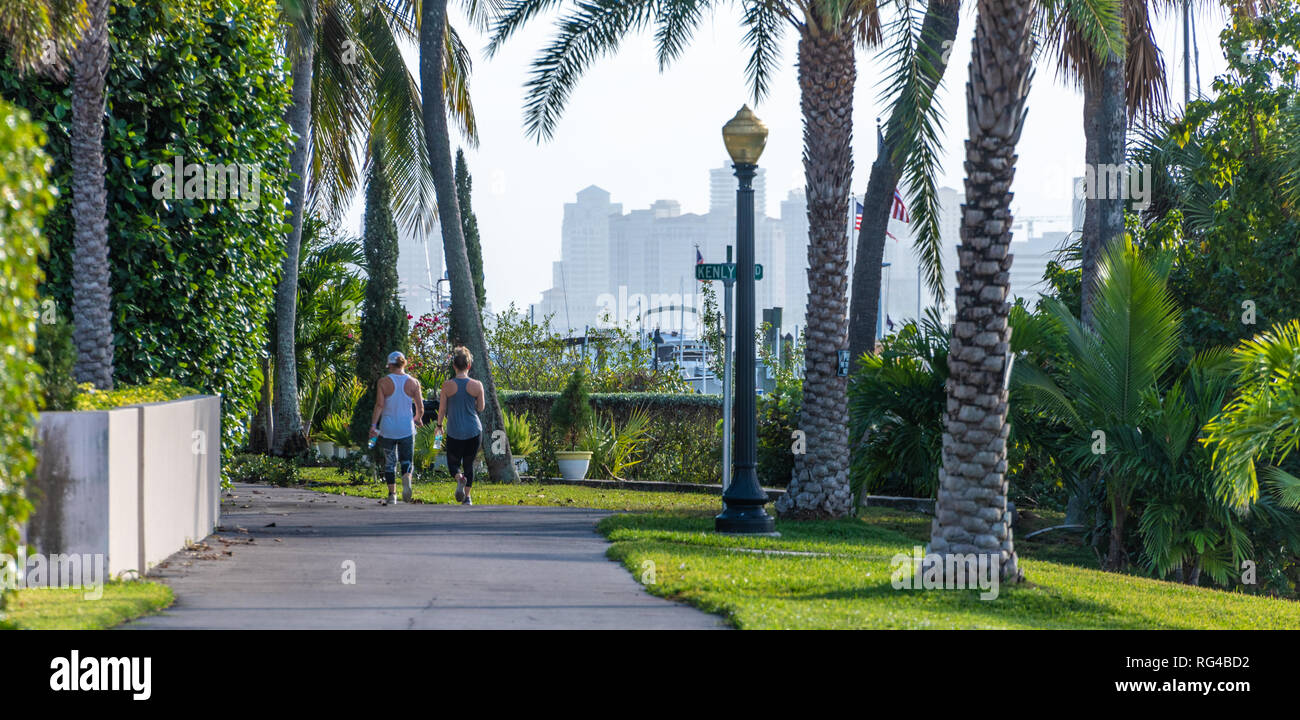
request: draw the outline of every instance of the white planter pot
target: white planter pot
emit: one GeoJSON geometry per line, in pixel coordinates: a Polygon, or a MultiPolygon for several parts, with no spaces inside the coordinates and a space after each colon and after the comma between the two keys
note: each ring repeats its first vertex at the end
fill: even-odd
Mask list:
{"type": "Polygon", "coordinates": [[[558,451],[556,456],[562,479],[568,480],[578,480],[585,479],[592,453],[585,451],[558,451]]]}
{"type": "Polygon", "coordinates": [[[526,456],[513,456],[513,461],[517,474],[521,476],[527,472],[529,468],[527,461],[526,456]]]}
{"type": "Polygon", "coordinates": [[[335,449],[335,457],[338,459],[346,459],[349,455],[349,448],[342,446],[337,446],[335,449]]]}
{"type": "Polygon", "coordinates": [[[324,458],[332,458],[334,455],[334,443],[327,441],[325,441],[318,444],[318,448],[320,455],[324,458]]]}

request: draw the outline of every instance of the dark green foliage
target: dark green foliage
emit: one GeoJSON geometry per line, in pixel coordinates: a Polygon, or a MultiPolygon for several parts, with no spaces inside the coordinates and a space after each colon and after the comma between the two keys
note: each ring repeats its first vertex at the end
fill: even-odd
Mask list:
{"type": "Polygon", "coordinates": [[[946,383],[948,376],[948,332],[941,324],[936,310],[930,309],[921,323],[909,322],[897,334],[883,338],[881,354],[863,354],[849,385],[850,437],[854,447],[851,469],[851,485],[855,493],[933,497],[936,491],[941,458],[944,410],[947,402],[946,383]]]}
{"type": "Polygon", "coordinates": [[[455,179],[459,206],[461,211],[462,228],[465,239],[471,274],[475,285],[475,293],[480,310],[486,305],[486,298],[482,253],[479,231],[476,217],[472,209],[472,179],[465,161],[463,151],[458,150],[456,161],[455,179]]]}
{"type": "MultiPolygon", "coordinates": [[[[116,381],[130,386],[163,375],[223,397],[223,447],[226,452],[240,446],[259,394],[266,343],[265,329],[285,227],[284,197],[290,147],[284,113],[289,103],[288,77],[279,46],[278,6],[270,0],[115,0],[110,11],[111,48],[104,145],[107,163],[108,225],[113,294],[116,381]],[[153,193],[163,176],[153,173],[155,166],[172,164],[177,156],[185,163],[238,164],[257,169],[257,207],[242,205],[239,199],[157,199],[153,193]]],[[[0,94],[28,108],[47,125],[61,200],[44,225],[51,242],[45,290],[65,312],[71,305],[72,251],[68,154],[69,97],[66,86],[31,75],[19,78],[7,62],[0,64],[0,94]]]]}
{"type": "Polygon", "coordinates": [[[779,377],[775,389],[756,398],[757,429],[756,468],[761,486],[770,487],[784,487],[789,483],[794,467],[794,432],[799,428],[799,414],[802,403],[802,382],[792,377],[779,377]]]}
{"type": "Polygon", "coordinates": [[[1136,241],[1146,245],[1172,247],[1176,257],[1169,288],[1184,311],[1184,346],[1179,365],[1185,365],[1196,350],[1235,344],[1272,325],[1296,317],[1300,286],[1300,216],[1296,211],[1300,190],[1300,71],[1295,59],[1300,48],[1300,21],[1294,2],[1285,2],[1276,11],[1255,19],[1238,18],[1223,34],[1222,43],[1229,71],[1215,79],[1208,98],[1191,102],[1184,116],[1146,132],[1133,157],[1134,164],[1151,164],[1153,198],[1136,241]],[[1253,319],[1248,316],[1246,302],[1253,303],[1253,319]]]}
{"type": "Polygon", "coordinates": [[[46,322],[44,317],[37,324],[35,359],[41,367],[41,390],[38,402],[39,410],[63,411],[72,409],[77,391],[73,370],[76,358],[76,351],[71,323],[56,313],[51,313],[55,322],[46,322]]]}
{"type": "MultiPolygon", "coordinates": [[[[16,556],[20,531],[31,508],[22,491],[25,478],[36,465],[33,450],[34,423],[37,401],[30,384],[40,369],[31,356],[35,341],[38,304],[37,285],[42,275],[37,264],[46,251],[46,240],[40,231],[42,219],[54,203],[46,180],[50,158],[40,149],[46,137],[25,112],[0,100],[0,188],[4,189],[5,201],[0,203],[0,294],[5,299],[0,308],[0,555],[16,556]]],[[[0,611],[8,589],[0,584],[0,611]]]]}
{"type": "Polygon", "coordinates": [[[233,456],[227,464],[226,469],[229,479],[233,482],[256,483],[266,483],[282,487],[301,485],[304,481],[299,473],[299,466],[289,459],[257,454],[242,454],[233,456]]]}
{"type": "Polygon", "coordinates": [[[586,371],[582,368],[577,368],[571,374],[565,388],[554,401],[550,409],[550,419],[567,447],[574,447],[578,439],[578,435],[589,422],[592,417],[586,371]]]}
{"type": "Polygon", "coordinates": [[[350,430],[353,440],[360,445],[366,442],[375,400],[376,382],[386,374],[387,356],[394,350],[407,352],[409,327],[407,315],[401,303],[396,265],[399,252],[398,235],[392,212],[392,195],[383,145],[374,142],[366,189],[366,204],[362,240],[367,280],[357,352],[356,375],[366,388],[366,392],[354,410],[350,430]]]}

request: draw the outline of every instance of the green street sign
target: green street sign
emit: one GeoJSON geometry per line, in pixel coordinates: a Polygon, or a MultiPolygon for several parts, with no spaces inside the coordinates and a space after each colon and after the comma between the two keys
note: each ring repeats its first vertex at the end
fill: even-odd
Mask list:
{"type": "MultiPolygon", "coordinates": [[[[697,280],[706,281],[720,280],[732,283],[736,278],[736,263],[700,263],[695,266],[695,276],[697,280]]],[[[755,280],[763,280],[763,266],[755,263],[755,280]]]]}

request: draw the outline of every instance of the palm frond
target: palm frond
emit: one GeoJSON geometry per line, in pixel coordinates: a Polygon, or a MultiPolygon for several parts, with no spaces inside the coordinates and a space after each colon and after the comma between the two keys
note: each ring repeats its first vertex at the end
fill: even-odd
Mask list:
{"type": "Polygon", "coordinates": [[[598,58],[616,52],[623,38],[647,26],[658,7],[656,0],[581,0],[573,10],[558,21],[556,36],[533,64],[526,83],[525,128],[528,134],[539,139],[551,139],[569,97],[584,71],[598,58]]]}
{"type": "Polygon", "coordinates": [[[744,41],[751,51],[745,72],[751,86],[755,103],[760,101],[768,94],[770,81],[779,66],[781,41],[786,27],[786,16],[782,11],[782,4],[768,0],[745,0],[742,25],[746,28],[744,41]]]}
{"type": "Polygon", "coordinates": [[[944,299],[943,245],[939,223],[940,210],[937,184],[944,116],[941,108],[934,100],[946,63],[942,39],[955,34],[957,19],[955,8],[940,2],[930,2],[923,13],[915,12],[910,3],[903,3],[891,29],[891,36],[898,38],[883,55],[890,65],[885,77],[892,78],[881,94],[881,101],[892,109],[884,145],[891,151],[890,161],[901,173],[908,192],[916,237],[914,246],[921,260],[927,286],[941,304],[944,299]]]}

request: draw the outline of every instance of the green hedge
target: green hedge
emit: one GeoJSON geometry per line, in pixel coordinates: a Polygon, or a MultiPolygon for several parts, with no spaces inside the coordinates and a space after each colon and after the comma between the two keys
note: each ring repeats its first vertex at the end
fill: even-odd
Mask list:
{"type": "MultiPolygon", "coordinates": [[[[23,493],[23,479],[36,467],[33,446],[37,395],[34,380],[40,376],[40,366],[33,360],[38,306],[37,286],[41,278],[39,262],[47,247],[41,231],[42,218],[53,204],[53,197],[45,182],[50,158],[40,149],[46,140],[42,131],[30,122],[29,114],[0,100],[0,295],[5,299],[0,305],[0,554],[16,556],[21,524],[31,508],[23,493]]],[[[4,605],[5,587],[0,585],[0,610],[4,605]]]]}
{"type": "Polygon", "coordinates": [[[89,382],[79,386],[80,393],[74,399],[75,410],[106,410],[134,405],[169,401],[200,394],[197,390],[183,385],[169,378],[159,378],[139,386],[120,386],[110,391],[101,391],[94,388],[89,382]]]}
{"type": "MultiPolygon", "coordinates": [[[[651,417],[650,439],[641,463],[631,469],[629,479],[670,482],[717,483],[721,478],[719,421],[722,417],[722,397],[696,394],[592,393],[589,402],[597,413],[611,416],[621,428],[635,408],[644,408],[651,417]]],[[[501,391],[499,395],[504,406],[512,413],[528,411],[533,423],[532,427],[541,449],[528,458],[529,474],[557,478],[559,473],[554,454],[560,444],[559,434],[551,427],[550,406],[559,396],[559,392],[501,391]]]]}
{"type": "MultiPolygon", "coordinates": [[[[285,119],[291,85],[280,48],[279,7],[274,0],[114,0],[110,16],[111,47],[104,142],[107,165],[108,221],[112,275],[116,381],[135,386],[163,376],[223,397],[223,447],[228,453],[240,445],[260,392],[267,314],[271,307],[286,227],[284,200],[292,138],[285,119]],[[156,199],[154,166],[171,164],[178,155],[185,163],[258,165],[260,189],[257,207],[244,207],[235,199],[156,199]]],[[[70,316],[72,263],[68,129],[71,114],[67,86],[31,75],[19,77],[7,62],[0,59],[0,94],[27,108],[47,126],[61,199],[44,224],[50,243],[47,291],[65,317],[70,316]]]]}

